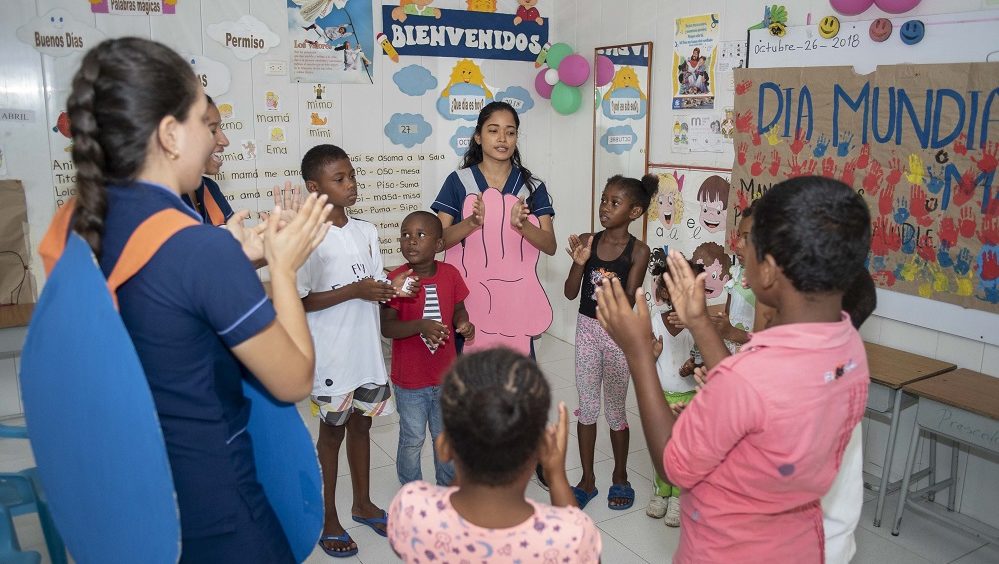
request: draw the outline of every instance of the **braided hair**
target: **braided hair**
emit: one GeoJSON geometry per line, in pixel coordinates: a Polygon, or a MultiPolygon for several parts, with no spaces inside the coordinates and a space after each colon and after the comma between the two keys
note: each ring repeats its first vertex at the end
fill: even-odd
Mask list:
{"type": "Polygon", "coordinates": [[[134,180],[144,165],[149,142],[164,117],[173,116],[179,121],[186,120],[190,107],[203,92],[189,64],[175,52],[160,43],[133,37],[104,40],[87,53],[73,79],[67,107],[73,143],[72,156],[76,169],[77,201],[72,229],[83,237],[99,258],[107,208],[106,184],[127,184],[134,180]]]}
{"type": "Polygon", "coordinates": [[[549,384],[534,360],[506,348],[494,348],[460,357],[443,379],[441,394],[443,425],[465,479],[484,485],[503,485],[511,483],[524,469],[534,464],[533,458],[543,437],[551,401],[549,384]]]}

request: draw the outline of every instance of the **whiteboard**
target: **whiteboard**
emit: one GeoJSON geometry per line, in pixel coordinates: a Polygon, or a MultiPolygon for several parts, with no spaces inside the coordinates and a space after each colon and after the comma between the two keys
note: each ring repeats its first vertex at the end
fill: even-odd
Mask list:
{"type": "Polygon", "coordinates": [[[843,22],[837,36],[826,40],[818,34],[818,24],[788,27],[785,37],[775,37],[766,29],[752,30],[749,34],[748,66],[759,68],[787,67],[852,66],[863,75],[874,70],[877,65],[999,61],[999,10],[952,14],[891,17],[893,28],[891,36],[884,42],[876,42],[870,38],[869,31],[872,20],[843,22]],[[904,45],[899,36],[899,29],[904,23],[917,18],[924,22],[926,31],[923,40],[914,45],[904,45]]]}
{"type": "MultiPolygon", "coordinates": [[[[842,22],[840,32],[833,39],[822,39],[816,25],[788,27],[784,38],[773,37],[766,28],[749,32],[748,66],[758,68],[834,66],[853,66],[858,73],[867,74],[880,65],[999,61],[999,10],[954,14],[892,17],[893,34],[880,44],[869,37],[870,21],[842,22]],[[899,37],[898,28],[910,19],[921,19],[926,27],[924,39],[915,45],[905,45],[899,37]]],[[[999,315],[968,309],[955,305],[891,291],[879,288],[876,314],[889,319],[999,346],[999,315]]]]}

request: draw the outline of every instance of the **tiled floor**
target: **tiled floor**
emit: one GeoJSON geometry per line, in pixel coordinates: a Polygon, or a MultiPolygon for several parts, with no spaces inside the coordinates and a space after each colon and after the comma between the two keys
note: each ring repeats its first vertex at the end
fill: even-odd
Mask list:
{"type": "MultiPolygon", "coordinates": [[[[854,563],[903,564],[945,563],[980,564],[999,562],[999,547],[951,530],[935,522],[907,512],[899,537],[891,536],[889,522],[899,495],[889,496],[884,526],[873,528],[874,497],[868,494],[860,527],[855,534],[859,548],[854,563]]],[[[668,562],[679,541],[679,530],[666,528],[661,521],[648,518],[644,511],[646,496],[650,491],[651,463],[643,436],[633,393],[628,402],[632,430],[629,463],[629,477],[639,493],[634,507],[625,511],[609,510],[602,494],[585,509],[602,530],[603,548],[602,561],[615,564],[655,562],[668,562]]],[[[398,488],[394,463],[398,436],[397,416],[377,419],[372,430],[371,469],[372,498],[376,504],[386,508],[398,488]]],[[[572,411],[576,398],[572,346],[546,335],[537,342],[537,355],[551,383],[555,401],[565,401],[572,411]]],[[[336,560],[340,562],[386,563],[396,560],[386,540],[374,534],[369,528],[349,522],[348,530],[361,549],[356,557],[336,560]]],[[[4,440],[0,442],[0,471],[17,470],[33,464],[30,451],[24,441],[4,440]]],[[[598,485],[602,493],[608,488],[612,464],[606,424],[601,421],[595,461],[598,485]]],[[[17,517],[15,521],[22,548],[45,554],[44,541],[35,515],[17,517]]],[[[580,461],[573,437],[567,459],[568,476],[572,483],[580,477],[580,461]]],[[[349,515],[350,503],[349,481],[344,480],[335,495],[340,515],[349,515]]],[[[425,478],[434,476],[429,440],[424,448],[423,469],[425,478]]],[[[547,493],[532,482],[526,492],[532,498],[548,502],[547,493]]],[[[313,563],[334,561],[317,548],[306,562],[313,563]]],[[[346,457],[341,451],[340,472],[347,475],[346,457]]],[[[316,421],[311,419],[307,421],[313,434],[317,433],[316,421]]],[[[302,413],[308,418],[307,404],[302,404],[302,413]]]]}

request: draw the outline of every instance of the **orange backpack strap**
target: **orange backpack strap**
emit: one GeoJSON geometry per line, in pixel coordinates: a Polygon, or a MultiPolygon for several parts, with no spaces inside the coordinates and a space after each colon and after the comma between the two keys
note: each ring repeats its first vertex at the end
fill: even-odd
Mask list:
{"type": "Polygon", "coordinates": [[[123,284],[143,268],[156,253],[163,244],[179,231],[187,227],[202,224],[190,216],[176,209],[165,209],[154,214],[141,223],[132,234],[126,243],[107,281],[108,287],[117,308],[116,290],[123,284]]]}
{"type": "Polygon", "coordinates": [[[49,275],[63,252],[70,228],[70,224],[75,210],[75,198],[71,198],[67,203],[57,210],[42,240],[38,250],[43,262],[46,276],[49,275]]]}
{"type": "Polygon", "coordinates": [[[226,220],[224,213],[207,186],[206,186],[203,192],[204,200],[202,203],[208,215],[209,222],[215,226],[220,226],[225,224],[226,220]]]}

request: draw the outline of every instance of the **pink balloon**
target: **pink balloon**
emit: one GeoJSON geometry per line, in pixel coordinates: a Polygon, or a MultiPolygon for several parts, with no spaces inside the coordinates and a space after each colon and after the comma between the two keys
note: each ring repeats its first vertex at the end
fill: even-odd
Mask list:
{"type": "Polygon", "coordinates": [[[545,79],[545,75],[549,69],[543,67],[536,76],[535,81],[535,89],[540,96],[546,99],[550,99],[552,93],[553,85],[548,84],[545,79]]]}
{"type": "Polygon", "coordinates": [[[843,15],[851,16],[860,14],[870,8],[873,4],[873,0],[830,0],[830,4],[834,10],[843,15]]]}
{"type": "Polygon", "coordinates": [[[586,59],[582,56],[578,54],[573,54],[564,58],[559,65],[558,74],[561,81],[571,86],[582,86],[589,76],[590,68],[586,59]]]}
{"type": "Polygon", "coordinates": [[[899,14],[909,11],[916,7],[920,2],[920,0],[875,0],[875,4],[882,10],[888,13],[899,14]]]}
{"type": "Polygon", "coordinates": [[[600,87],[606,85],[612,80],[614,73],[614,65],[610,58],[604,55],[597,55],[595,59],[595,86],[600,87]]]}

